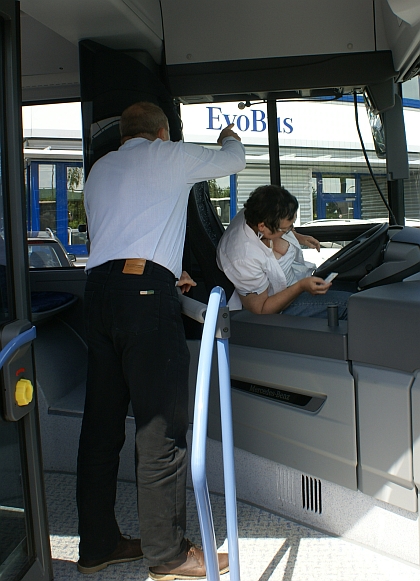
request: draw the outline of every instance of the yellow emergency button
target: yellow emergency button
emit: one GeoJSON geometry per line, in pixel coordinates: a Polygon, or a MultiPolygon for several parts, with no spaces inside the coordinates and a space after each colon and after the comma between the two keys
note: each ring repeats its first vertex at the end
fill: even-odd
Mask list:
{"type": "Polygon", "coordinates": [[[16,385],[15,394],[15,398],[18,406],[22,406],[27,405],[32,401],[33,397],[33,385],[29,379],[20,379],[16,385]]]}

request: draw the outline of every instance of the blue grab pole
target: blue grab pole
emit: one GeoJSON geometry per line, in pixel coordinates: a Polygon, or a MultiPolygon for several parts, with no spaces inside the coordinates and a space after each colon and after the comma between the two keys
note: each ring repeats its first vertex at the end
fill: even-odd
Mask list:
{"type": "Polygon", "coordinates": [[[220,401],[221,415],[223,459],[224,471],[225,493],[227,527],[230,573],[230,577],[231,581],[240,581],[239,549],[238,544],[237,506],[236,501],[236,485],[234,465],[234,448],[232,418],[231,387],[230,378],[229,351],[228,339],[216,339],[217,344],[219,375],[220,401]]]}
{"type": "MultiPolygon", "coordinates": [[[[208,408],[211,366],[218,314],[220,306],[226,306],[226,297],[223,289],[215,286],[210,295],[202,337],[197,377],[193,432],[191,468],[201,532],[208,581],[220,581],[215,535],[206,475],[206,444],[208,417],[208,408]]],[[[235,483],[233,453],[233,437],[230,389],[229,354],[227,339],[217,339],[217,351],[219,359],[219,374],[221,409],[223,454],[227,524],[230,570],[230,577],[232,581],[240,581],[239,570],[239,559],[235,483]]]]}

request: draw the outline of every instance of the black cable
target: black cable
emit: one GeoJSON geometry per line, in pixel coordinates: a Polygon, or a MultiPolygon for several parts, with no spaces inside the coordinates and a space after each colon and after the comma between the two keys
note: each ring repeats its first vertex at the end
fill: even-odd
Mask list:
{"type": "Polygon", "coordinates": [[[356,126],[358,134],[362,149],[369,172],[380,195],[384,204],[388,210],[390,218],[393,223],[392,225],[397,225],[397,221],[392,211],[390,206],[383,193],[374,175],[367,153],[363,140],[360,129],[358,116],[357,101],[357,95],[355,90],[353,94],[354,99],[355,117],[356,126]]]}

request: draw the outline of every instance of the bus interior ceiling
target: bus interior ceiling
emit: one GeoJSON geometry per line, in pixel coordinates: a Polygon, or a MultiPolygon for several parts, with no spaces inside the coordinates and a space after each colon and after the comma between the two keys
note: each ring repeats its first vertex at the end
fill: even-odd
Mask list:
{"type": "MultiPolygon", "coordinates": [[[[419,356],[417,347],[420,312],[418,238],[403,235],[398,228],[386,233],[388,260],[382,254],[380,277],[350,299],[348,321],[332,327],[322,320],[271,315],[262,317],[244,311],[232,314],[230,347],[235,442],[238,462],[238,497],[327,531],[344,536],[420,565],[417,488],[420,478],[419,356]],[[377,524],[381,522],[381,534],[370,534],[377,524]],[[308,508],[307,497],[317,501],[308,508]],[[401,265],[393,270],[396,256],[401,265]],[[398,527],[399,539],[391,533],[398,527]],[[414,252],[413,263],[406,255],[414,252]]],[[[303,98],[360,93],[367,87],[378,113],[393,109],[399,84],[417,74],[420,67],[420,4],[407,0],[320,0],[316,3],[303,0],[270,0],[264,3],[211,0],[121,0],[73,0],[70,4],[48,0],[21,0],[23,102],[29,104],[81,100],[84,114],[95,106],[84,99],[83,74],[79,77],[79,46],[94,53],[96,46],[131,58],[152,73],[178,103],[196,103],[303,98]]],[[[80,299],[73,307],[40,322],[35,348],[45,469],[74,472],[83,401],[86,354],[82,316],[84,273],[76,268],[30,273],[32,290],[69,290],[80,299]]],[[[210,411],[210,488],[220,492],[223,486],[218,473],[220,431],[216,388],[212,389],[210,411]]],[[[148,94],[148,87],[139,87],[136,78],[129,78],[119,93],[110,88],[109,100],[115,99],[115,109],[135,94],[148,94]]],[[[120,477],[134,481],[132,463],[133,419],[127,418],[127,441],[120,469],[120,477]]],[[[190,388],[193,399],[200,339],[189,338],[191,355],[190,388]]],[[[218,384],[214,373],[212,387],[218,384]]]]}
{"type": "Polygon", "coordinates": [[[191,0],[181,0],[176,3],[166,0],[89,1],[76,0],[67,6],[48,0],[34,2],[22,0],[22,73],[24,102],[47,102],[80,98],[78,44],[80,40],[91,39],[115,50],[125,52],[145,63],[166,78],[172,95],[188,103],[262,98],[286,91],[297,91],[297,95],[310,96],[328,90],[352,91],[370,84],[376,85],[395,79],[402,82],[415,73],[419,64],[420,25],[418,21],[418,7],[410,1],[386,0],[359,0],[349,3],[344,0],[325,0],[312,4],[305,1],[271,0],[262,7],[248,0],[242,3],[205,0],[198,5],[191,0]],[[211,22],[211,32],[202,34],[211,22]]]}

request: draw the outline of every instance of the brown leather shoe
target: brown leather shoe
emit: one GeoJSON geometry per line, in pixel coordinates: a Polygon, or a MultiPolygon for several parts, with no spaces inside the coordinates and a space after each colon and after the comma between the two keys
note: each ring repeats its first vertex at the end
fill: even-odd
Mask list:
{"type": "MultiPolygon", "coordinates": [[[[150,568],[149,573],[150,578],[156,581],[191,580],[206,578],[206,570],[203,550],[186,539],[186,548],[184,553],[179,557],[168,563],[150,568]]],[[[219,575],[228,572],[229,568],[228,553],[218,553],[219,575]]]]}
{"type": "Polygon", "coordinates": [[[144,557],[141,547],[141,539],[133,539],[122,536],[115,550],[110,554],[100,559],[94,560],[88,560],[80,558],[77,565],[79,572],[87,574],[94,573],[107,567],[108,565],[138,560],[144,557]]]}

